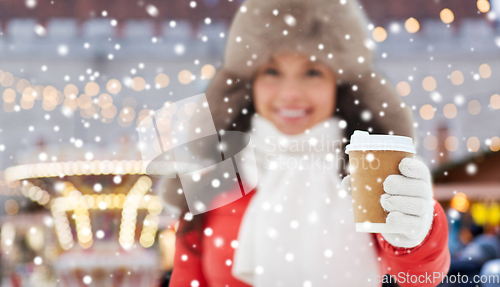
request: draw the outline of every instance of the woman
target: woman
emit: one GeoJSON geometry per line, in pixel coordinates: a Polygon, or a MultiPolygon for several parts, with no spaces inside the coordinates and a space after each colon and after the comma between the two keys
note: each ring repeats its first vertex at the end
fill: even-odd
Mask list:
{"type": "MultiPolygon", "coordinates": [[[[343,154],[328,148],[317,149],[319,143],[327,145],[340,142],[357,129],[378,133],[413,136],[411,110],[403,104],[386,81],[372,70],[372,44],[365,29],[366,22],[357,2],[350,0],[333,1],[325,0],[300,1],[296,0],[246,0],[234,18],[228,37],[224,65],[213,80],[206,93],[217,131],[234,130],[250,133],[258,166],[259,184],[257,188],[240,199],[219,208],[194,217],[181,217],[177,236],[175,260],[171,286],[380,286],[384,274],[394,275],[403,287],[410,278],[418,286],[437,286],[440,278],[432,280],[431,276],[446,274],[449,266],[446,217],[441,207],[432,197],[429,171],[423,163],[415,159],[404,159],[399,166],[401,174],[388,177],[384,184],[385,194],[380,203],[389,213],[387,222],[399,228],[402,233],[392,234],[355,233],[350,197],[345,195],[349,188],[347,179],[340,183],[339,169],[328,163],[343,154]]],[[[169,189],[168,200],[175,201],[176,189],[169,189]]],[[[234,192],[239,193],[239,187],[235,185],[234,192]]]]}

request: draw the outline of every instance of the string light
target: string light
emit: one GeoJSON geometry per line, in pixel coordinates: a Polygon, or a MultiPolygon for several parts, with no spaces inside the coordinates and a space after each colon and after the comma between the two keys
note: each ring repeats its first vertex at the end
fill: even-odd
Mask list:
{"type": "Polygon", "coordinates": [[[119,239],[119,243],[124,249],[128,249],[132,247],[134,243],[135,239],[135,232],[137,216],[137,210],[139,207],[141,200],[147,192],[152,186],[152,182],[150,178],[146,176],[141,176],[134,185],[126,197],[122,212],[122,221],[120,226],[119,239]]]}
{"type": "Polygon", "coordinates": [[[21,165],[8,168],[5,171],[5,177],[7,181],[14,181],[33,178],[60,177],[79,175],[95,175],[118,174],[144,174],[142,168],[142,161],[138,160],[112,160],[114,161],[105,160],[101,161],[97,160],[92,161],[60,162],[21,165]]]}

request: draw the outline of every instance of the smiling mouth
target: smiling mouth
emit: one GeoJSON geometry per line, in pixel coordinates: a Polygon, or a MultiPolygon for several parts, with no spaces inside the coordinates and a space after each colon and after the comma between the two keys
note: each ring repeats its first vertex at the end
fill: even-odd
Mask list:
{"type": "Polygon", "coordinates": [[[276,111],[278,115],[284,118],[291,119],[298,119],[302,118],[306,116],[310,113],[310,109],[293,109],[278,108],[276,111]]]}

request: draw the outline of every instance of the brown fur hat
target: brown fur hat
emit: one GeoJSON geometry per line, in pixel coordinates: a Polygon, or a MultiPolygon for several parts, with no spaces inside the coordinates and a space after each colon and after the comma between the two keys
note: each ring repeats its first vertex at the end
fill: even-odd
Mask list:
{"type": "Polygon", "coordinates": [[[255,72],[259,66],[267,61],[276,53],[283,51],[295,51],[310,56],[312,60],[321,61],[330,67],[337,76],[338,82],[337,109],[336,113],[347,121],[346,138],[356,129],[371,129],[375,133],[387,133],[392,132],[397,135],[414,136],[410,108],[403,105],[399,97],[387,81],[372,69],[372,50],[374,43],[369,36],[365,16],[356,0],[246,0],[235,15],[228,35],[223,66],[209,85],[206,94],[215,124],[216,129],[246,131],[249,127],[249,120],[253,112],[252,95],[252,83],[255,72]]]}

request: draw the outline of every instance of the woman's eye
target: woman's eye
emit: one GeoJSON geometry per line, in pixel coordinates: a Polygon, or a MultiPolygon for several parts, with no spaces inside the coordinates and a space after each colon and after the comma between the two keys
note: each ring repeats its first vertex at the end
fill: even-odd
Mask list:
{"type": "Polygon", "coordinates": [[[307,76],[321,76],[322,73],[319,70],[315,69],[309,69],[306,73],[307,76]]]}
{"type": "Polygon", "coordinates": [[[276,69],[272,68],[268,68],[264,70],[264,74],[269,75],[278,75],[278,71],[276,69]]]}

